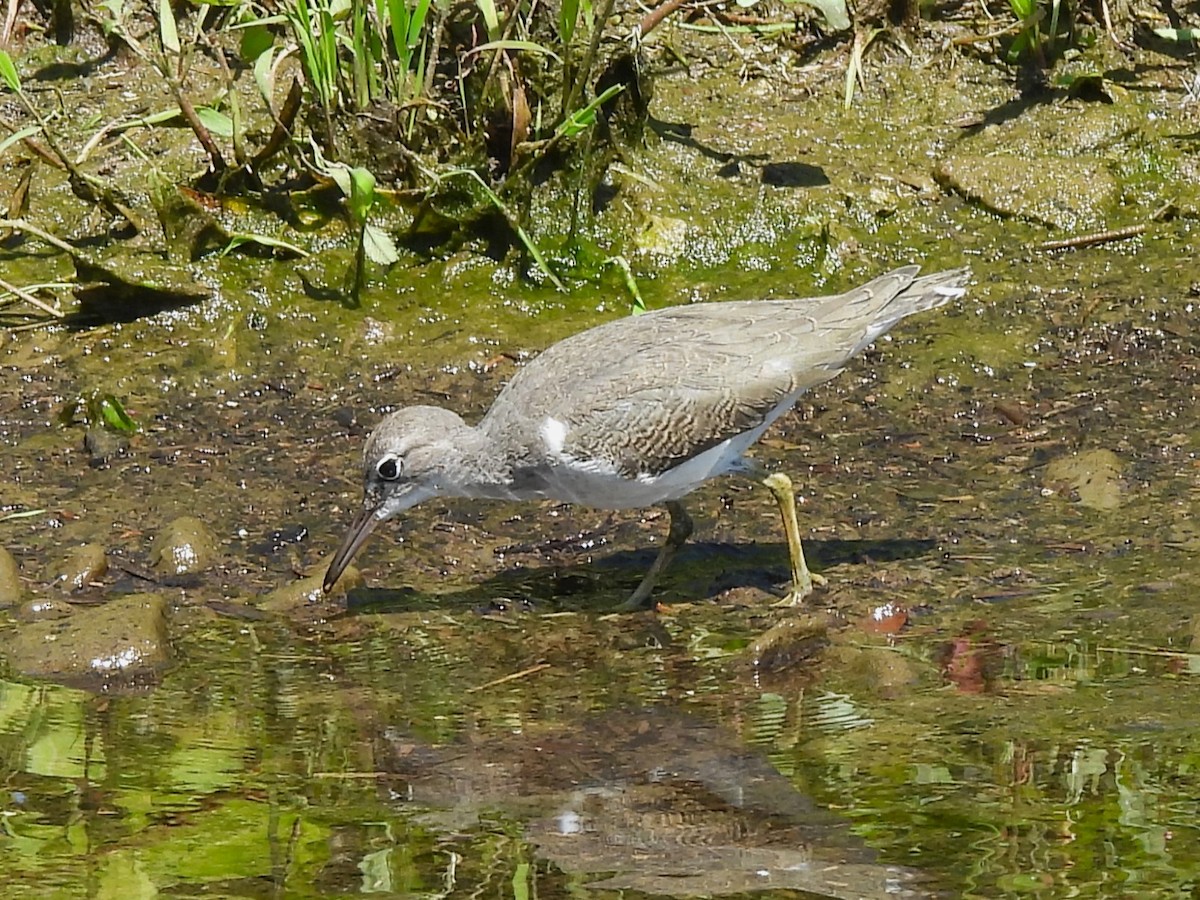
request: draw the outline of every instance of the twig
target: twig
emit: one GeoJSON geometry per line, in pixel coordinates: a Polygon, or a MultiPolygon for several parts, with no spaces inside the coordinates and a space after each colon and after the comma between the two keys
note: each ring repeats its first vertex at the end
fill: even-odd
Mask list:
{"type": "Polygon", "coordinates": [[[1096,648],[1097,652],[1104,652],[1127,655],[1143,655],[1177,659],[1185,659],[1196,656],[1196,652],[1180,651],[1174,651],[1158,649],[1131,647],[1100,646],[1096,648]]]}
{"type": "Polygon", "coordinates": [[[1037,245],[1037,249],[1045,252],[1086,247],[1127,239],[1140,235],[1148,230],[1150,224],[1141,224],[1123,228],[1081,235],[1067,239],[1043,242],[1037,245]]]}
{"type": "Polygon", "coordinates": [[[29,304],[56,318],[61,318],[65,315],[61,310],[50,306],[44,303],[31,293],[10,283],[3,279],[0,279],[0,289],[8,292],[19,298],[29,304]]]}
{"type": "Polygon", "coordinates": [[[1147,223],[1124,228],[1083,235],[1068,239],[1047,242],[1037,245],[1037,250],[1048,251],[1084,247],[1125,239],[1139,235],[1148,230],[1151,224],[1167,220],[1173,217],[1176,211],[1174,203],[1168,202],[1154,212],[1147,223]]]}
{"type": "Polygon", "coordinates": [[[31,234],[68,254],[74,259],[82,259],[86,260],[86,256],[77,249],[61,239],[41,229],[22,219],[0,219],[0,228],[6,228],[31,234]]]}
{"type": "Polygon", "coordinates": [[[686,0],[666,0],[642,18],[635,28],[639,37],[644,37],[656,27],[670,14],[685,4],[686,0]]]}
{"type": "Polygon", "coordinates": [[[950,40],[951,44],[957,46],[966,46],[995,39],[1019,32],[1028,25],[1028,21],[1018,21],[1001,29],[983,34],[969,34],[956,36],[950,40]]]}
{"type": "Polygon", "coordinates": [[[496,679],[486,683],[466,690],[466,693],[473,693],[505,683],[519,679],[546,669],[551,668],[551,664],[543,662],[527,668],[496,679]]]}

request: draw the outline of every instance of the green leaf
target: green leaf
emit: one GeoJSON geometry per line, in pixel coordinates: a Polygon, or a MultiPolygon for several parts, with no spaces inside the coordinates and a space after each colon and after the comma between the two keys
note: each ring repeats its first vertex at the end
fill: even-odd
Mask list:
{"type": "Polygon", "coordinates": [[[279,249],[287,251],[301,257],[307,257],[311,254],[306,250],[296,245],[270,236],[251,233],[239,233],[231,234],[228,244],[220,251],[219,256],[224,257],[239,247],[250,243],[274,249],[279,249]]]}
{"type": "Polygon", "coordinates": [[[1193,43],[1200,42],[1200,29],[1190,28],[1165,28],[1153,28],[1153,33],[1159,37],[1168,40],[1181,43],[1193,43]]]}
{"type": "Polygon", "coordinates": [[[260,22],[256,22],[243,30],[240,37],[239,52],[241,59],[245,62],[256,60],[265,52],[273,48],[274,40],[273,36],[268,28],[260,22]]]}
{"type": "Polygon", "coordinates": [[[556,134],[562,137],[573,137],[595,124],[598,109],[610,99],[624,90],[627,85],[617,84],[608,88],[584,107],[572,113],[556,128],[556,134]]]}
{"type": "Polygon", "coordinates": [[[828,27],[834,31],[841,31],[848,30],[852,24],[845,0],[793,0],[817,9],[823,16],[828,27]]]}
{"type": "Polygon", "coordinates": [[[624,256],[618,255],[604,259],[602,264],[616,266],[621,273],[626,287],[632,298],[630,314],[635,316],[644,314],[648,311],[646,307],[628,261],[624,256]]]}
{"type": "Polygon", "coordinates": [[[1033,13],[1035,6],[1035,0],[1009,0],[1010,7],[1017,18],[1022,21],[1027,20],[1033,13]]]}
{"type": "Polygon", "coordinates": [[[343,163],[337,162],[331,162],[325,159],[319,148],[310,136],[309,142],[314,155],[314,168],[319,172],[335,182],[345,197],[349,199],[353,190],[350,167],[343,163]]]}
{"type": "Polygon", "coordinates": [[[178,55],[181,50],[174,13],[169,0],[159,0],[159,21],[160,39],[165,50],[178,55]]]}
{"type": "Polygon", "coordinates": [[[535,243],[502,201],[477,172],[471,169],[462,168],[449,170],[442,177],[465,176],[477,182],[485,196],[506,219],[541,270],[558,290],[566,292],[566,287],[553,271],[535,243]]]}
{"type": "Polygon", "coordinates": [[[120,401],[113,394],[105,394],[98,398],[98,405],[99,417],[105,427],[111,430],[123,433],[132,433],[138,431],[138,425],[126,411],[120,401]]]}
{"type": "Polygon", "coordinates": [[[578,20],[579,6],[580,0],[561,0],[559,14],[559,38],[564,48],[569,46],[574,34],[578,20]]]}
{"type": "Polygon", "coordinates": [[[486,28],[489,38],[494,39],[500,34],[499,18],[495,4],[492,0],[476,0],[476,4],[480,11],[484,19],[486,28]]]}
{"type": "Polygon", "coordinates": [[[470,53],[481,53],[489,50],[498,49],[525,50],[549,56],[561,64],[562,60],[556,53],[544,45],[529,41],[519,40],[495,40],[473,47],[470,53]]]}
{"type": "Polygon", "coordinates": [[[411,54],[411,49],[408,44],[408,37],[410,17],[407,0],[386,0],[393,46],[402,68],[407,71],[411,54]]]}
{"type": "Polygon", "coordinates": [[[7,52],[0,50],[0,78],[8,89],[15,93],[20,93],[21,89],[20,81],[18,75],[14,62],[7,52]]]}
{"type": "Polygon", "coordinates": [[[372,262],[382,265],[391,265],[399,260],[399,253],[391,237],[378,226],[372,223],[367,223],[364,228],[362,236],[364,250],[367,256],[372,262]]]}
{"type": "Polygon", "coordinates": [[[349,168],[350,190],[347,196],[351,214],[355,221],[360,222],[365,221],[376,199],[375,189],[376,185],[376,179],[370,171],[362,167],[349,168]]]}
{"type": "Polygon", "coordinates": [[[254,80],[264,100],[270,105],[274,91],[274,77],[273,73],[274,53],[274,48],[270,47],[255,59],[253,70],[254,80]]]}
{"type": "Polygon", "coordinates": [[[196,107],[196,114],[203,125],[212,133],[222,137],[228,138],[232,137],[234,130],[232,119],[228,116],[210,107],[196,107]]]}
{"type": "Polygon", "coordinates": [[[415,48],[418,44],[423,31],[431,4],[431,0],[419,0],[412,12],[407,31],[407,43],[410,48],[415,48]]]}
{"type": "Polygon", "coordinates": [[[12,145],[28,137],[35,135],[41,130],[40,126],[34,125],[22,129],[11,134],[0,142],[0,154],[2,154],[12,145]]]}

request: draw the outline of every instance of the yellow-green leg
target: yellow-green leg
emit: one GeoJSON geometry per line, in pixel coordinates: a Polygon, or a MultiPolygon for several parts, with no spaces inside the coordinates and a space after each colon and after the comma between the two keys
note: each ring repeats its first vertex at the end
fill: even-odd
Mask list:
{"type": "Polygon", "coordinates": [[[658,555],[644,578],[630,598],[618,607],[618,611],[633,611],[646,609],[651,607],[650,596],[659,576],[671,561],[678,550],[692,534],[694,526],[692,520],[681,503],[677,501],[667,501],[665,505],[670,518],[670,523],[668,535],[658,555]]]}
{"type": "Polygon", "coordinates": [[[793,606],[798,604],[813,591],[815,585],[825,585],[828,581],[822,576],[810,572],[804,556],[796,510],[795,492],[790,478],[782,473],[774,473],[763,480],[763,484],[770,491],[779,507],[788,544],[792,579],[791,587],[788,594],[776,605],[785,606],[793,606]]]}

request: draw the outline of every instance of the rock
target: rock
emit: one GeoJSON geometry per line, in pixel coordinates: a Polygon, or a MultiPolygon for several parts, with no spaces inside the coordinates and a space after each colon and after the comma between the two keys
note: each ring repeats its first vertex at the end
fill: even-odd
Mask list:
{"type": "Polygon", "coordinates": [[[363,579],[358,569],[352,566],[346,569],[329,594],[325,594],[322,587],[325,569],[323,565],[316,574],[304,577],[274,590],[261,599],[257,605],[259,609],[270,612],[291,615],[298,612],[307,613],[313,610],[327,610],[330,601],[336,601],[340,604],[348,590],[363,585],[363,579]]]}
{"type": "Polygon", "coordinates": [[[154,539],[151,555],[151,564],[158,573],[169,576],[173,576],[196,573],[213,565],[217,557],[217,542],[215,536],[205,523],[196,517],[182,516],[167,524],[154,539]]]}
{"type": "Polygon", "coordinates": [[[1053,157],[1028,159],[1010,155],[976,155],[964,154],[944,160],[933,173],[940,183],[994,213],[1068,231],[1079,231],[1102,227],[1108,211],[1119,199],[1118,184],[1103,161],[1093,159],[1053,157]]]}
{"type": "Polygon", "coordinates": [[[80,608],[67,618],[19,625],[6,650],[10,667],[26,676],[48,679],[85,687],[116,683],[131,685],[152,682],[170,660],[165,614],[166,602],[156,594],[143,593],[128,595],[99,606],[80,608]]]}
{"type": "Polygon", "coordinates": [[[688,251],[690,227],[685,220],[652,214],[646,214],[641,230],[635,236],[635,246],[639,253],[665,260],[671,260],[681,257],[688,251]]]}
{"type": "Polygon", "coordinates": [[[107,558],[104,548],[98,544],[85,543],[74,549],[62,563],[59,573],[54,580],[68,591],[77,591],[104,577],[108,570],[107,558]]]}
{"type": "Polygon", "coordinates": [[[93,468],[104,468],[113,457],[123,456],[128,452],[129,440],[126,435],[111,431],[100,424],[95,424],[88,427],[85,432],[83,443],[89,455],[89,465],[93,468]]]}
{"type": "Polygon", "coordinates": [[[831,617],[822,613],[789,616],[769,629],[752,642],[747,649],[747,658],[754,671],[761,673],[777,673],[803,664],[822,651],[829,641],[829,632],[833,622],[831,617]]]}
{"type": "Polygon", "coordinates": [[[20,604],[23,594],[23,587],[20,577],[20,572],[18,564],[11,554],[4,548],[0,546],[0,608],[7,608],[20,604]]]}
{"type": "Polygon", "coordinates": [[[1122,465],[1119,457],[1110,450],[1097,449],[1073,454],[1053,460],[1046,467],[1043,478],[1044,491],[1055,493],[1065,490],[1073,492],[1081,505],[1094,509],[1106,511],[1118,508],[1122,502],[1122,465]]]}
{"type": "Polygon", "coordinates": [[[52,598],[45,598],[26,601],[14,610],[14,616],[18,621],[31,622],[53,620],[65,618],[73,614],[74,608],[68,603],[60,599],[52,598]]]}

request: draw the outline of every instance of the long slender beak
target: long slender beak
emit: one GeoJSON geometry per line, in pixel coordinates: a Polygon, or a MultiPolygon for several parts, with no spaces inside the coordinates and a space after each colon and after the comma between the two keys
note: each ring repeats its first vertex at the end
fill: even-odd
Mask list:
{"type": "Polygon", "coordinates": [[[365,506],[354,518],[342,543],[334,555],[323,581],[323,589],[326,594],[330,592],[357,552],[373,532],[382,519],[379,514],[382,510],[382,506],[365,506]]]}

